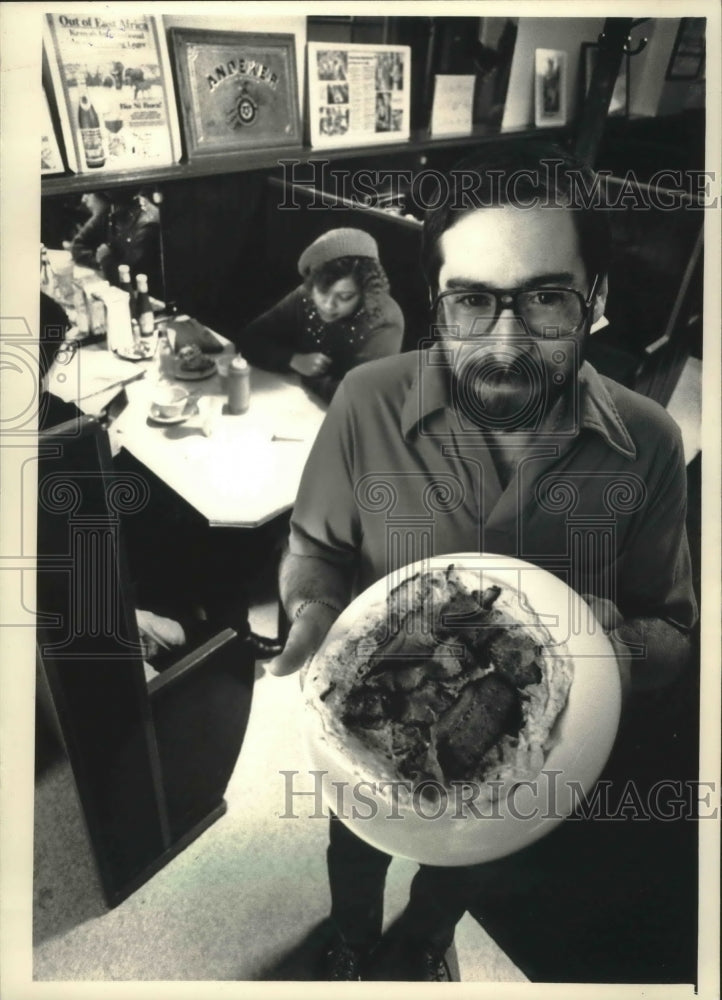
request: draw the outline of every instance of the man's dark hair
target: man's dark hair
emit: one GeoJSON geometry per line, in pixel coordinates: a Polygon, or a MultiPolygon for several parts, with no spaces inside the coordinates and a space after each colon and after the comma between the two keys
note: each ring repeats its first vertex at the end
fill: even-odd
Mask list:
{"type": "Polygon", "coordinates": [[[427,211],[424,221],[421,257],[422,267],[432,291],[436,294],[441,260],[440,242],[442,235],[463,217],[480,208],[509,205],[513,206],[566,207],[573,211],[579,237],[582,257],[588,276],[608,273],[611,240],[608,214],[602,203],[603,192],[595,171],[556,144],[532,140],[501,140],[498,144],[485,146],[456,165],[448,174],[448,189],[443,187],[444,197],[439,205],[427,211]]]}

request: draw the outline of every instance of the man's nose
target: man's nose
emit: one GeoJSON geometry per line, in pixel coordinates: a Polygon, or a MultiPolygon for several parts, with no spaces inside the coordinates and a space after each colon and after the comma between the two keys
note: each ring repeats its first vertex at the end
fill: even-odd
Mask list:
{"type": "Polygon", "coordinates": [[[491,336],[502,343],[513,342],[517,342],[522,338],[528,337],[529,333],[523,319],[515,314],[513,304],[503,308],[492,331],[491,336]]]}

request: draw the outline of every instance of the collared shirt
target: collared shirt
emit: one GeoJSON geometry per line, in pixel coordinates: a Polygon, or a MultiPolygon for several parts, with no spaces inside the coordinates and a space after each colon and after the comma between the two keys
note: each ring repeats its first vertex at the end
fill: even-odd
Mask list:
{"type": "Polygon", "coordinates": [[[323,558],[346,569],[358,592],[398,568],[428,556],[464,552],[480,552],[517,557],[553,572],[576,590],[613,600],[625,617],[646,616],[663,618],[683,628],[691,628],[697,617],[685,528],[686,478],[681,436],[675,424],[658,404],[599,375],[587,362],[583,365],[563,423],[551,432],[539,432],[524,450],[510,483],[502,487],[488,440],[455,401],[448,360],[442,351],[413,352],[365,365],[348,374],[338,390],[308,458],[291,521],[290,552],[323,558]]]}

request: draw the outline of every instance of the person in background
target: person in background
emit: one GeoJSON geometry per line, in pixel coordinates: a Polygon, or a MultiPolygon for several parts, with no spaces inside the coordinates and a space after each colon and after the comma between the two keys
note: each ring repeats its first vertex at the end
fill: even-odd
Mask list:
{"type": "Polygon", "coordinates": [[[332,398],[340,381],[347,372],[361,363],[397,354],[400,350],[404,329],[404,320],[400,307],[389,295],[388,280],[381,264],[376,241],[364,231],[350,228],[338,228],[325,233],[304,250],[298,262],[298,270],[304,282],[274,306],[247,326],[240,338],[239,347],[251,364],[270,370],[282,372],[294,371],[301,375],[304,385],[327,402],[332,398]]]}
{"type": "Polygon", "coordinates": [[[118,284],[118,265],[127,263],[134,278],[137,273],[148,274],[151,294],[162,295],[160,263],[160,225],[159,210],[144,193],[94,191],[82,194],[81,203],[91,213],[71,241],[64,244],[77,264],[99,270],[111,284],[118,284]]]}

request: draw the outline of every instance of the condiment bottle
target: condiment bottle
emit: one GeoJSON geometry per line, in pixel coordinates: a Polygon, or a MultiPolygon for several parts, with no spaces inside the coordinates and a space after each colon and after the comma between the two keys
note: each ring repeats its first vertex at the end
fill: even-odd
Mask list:
{"type": "Polygon", "coordinates": [[[138,321],[141,336],[146,337],[152,336],[154,332],[154,319],[148,287],[148,282],[147,275],[138,273],[136,277],[137,294],[136,305],[136,317],[138,321]]]}
{"type": "Polygon", "coordinates": [[[90,333],[93,337],[99,339],[107,336],[107,311],[104,296],[106,292],[110,287],[109,282],[102,280],[90,282],[86,287],[86,292],[89,316],[90,333]]]}
{"type": "Polygon", "coordinates": [[[118,287],[128,295],[129,315],[129,319],[135,318],[135,295],[131,278],[129,265],[121,263],[118,267],[118,287]]]}
{"type": "Polygon", "coordinates": [[[245,358],[239,354],[231,360],[228,370],[228,409],[231,414],[242,414],[248,410],[250,403],[250,368],[245,358]]]}
{"type": "Polygon", "coordinates": [[[84,288],[82,282],[74,281],[73,286],[73,307],[75,315],[75,323],[78,333],[78,339],[84,339],[88,337],[90,333],[90,317],[89,306],[84,288]]]}
{"type": "Polygon", "coordinates": [[[57,288],[56,276],[50,264],[48,253],[45,245],[41,243],[41,290],[47,295],[52,298],[57,298],[58,293],[57,288]]]}

